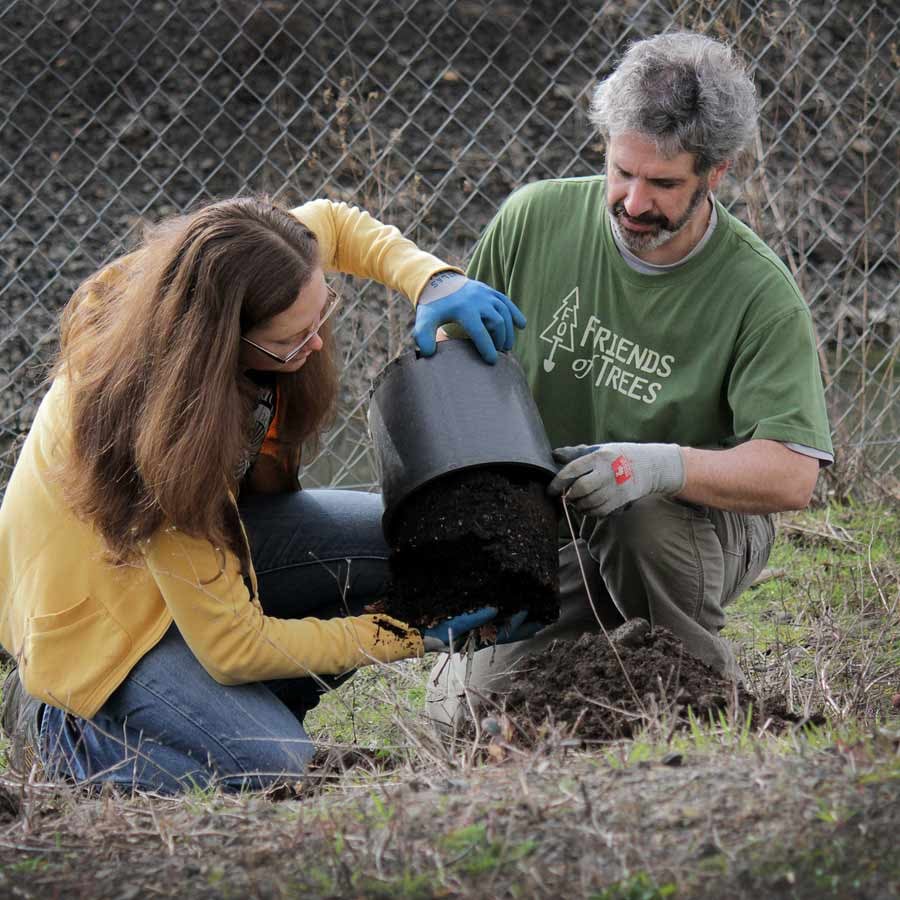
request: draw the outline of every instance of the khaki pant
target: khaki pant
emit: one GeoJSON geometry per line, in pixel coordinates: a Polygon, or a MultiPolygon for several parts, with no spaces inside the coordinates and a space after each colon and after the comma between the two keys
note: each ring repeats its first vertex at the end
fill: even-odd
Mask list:
{"type": "Polygon", "coordinates": [[[540,651],[556,639],[574,639],[586,632],[599,632],[598,615],[607,630],[627,619],[641,617],[678,635],[690,652],[732,679],[743,680],[728,644],[717,635],[725,620],[724,607],[748,587],[765,566],[775,536],[772,516],[741,514],[692,505],[653,495],[603,519],[584,519],[578,539],[560,550],[561,613],[558,620],[527,641],[488,648],[474,654],[471,662],[457,654],[450,660],[442,654],[429,678],[426,702],[428,715],[437,723],[452,724],[465,704],[464,684],[469,688],[469,701],[473,703],[487,692],[502,692],[522,656],[540,651]]]}

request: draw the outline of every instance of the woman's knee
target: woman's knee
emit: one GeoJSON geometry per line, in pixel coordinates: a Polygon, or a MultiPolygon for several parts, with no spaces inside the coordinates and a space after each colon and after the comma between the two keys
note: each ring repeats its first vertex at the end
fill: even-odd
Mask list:
{"type": "Polygon", "coordinates": [[[270,736],[260,739],[250,737],[242,739],[246,745],[238,756],[227,762],[219,760],[213,769],[213,782],[222,784],[226,789],[264,789],[275,784],[302,778],[315,752],[315,747],[302,727],[294,732],[276,737],[270,736]]]}
{"type": "Polygon", "coordinates": [[[184,740],[184,736],[138,730],[101,715],[90,721],[66,715],[64,711],[48,707],[42,729],[40,755],[46,775],[53,780],[65,781],[89,788],[108,783],[121,789],[149,791],[169,795],[197,788],[221,787],[226,790],[260,790],[303,775],[315,751],[314,745],[296,718],[278,733],[268,726],[265,737],[255,737],[249,727],[246,736],[236,734],[207,742],[184,740]]]}

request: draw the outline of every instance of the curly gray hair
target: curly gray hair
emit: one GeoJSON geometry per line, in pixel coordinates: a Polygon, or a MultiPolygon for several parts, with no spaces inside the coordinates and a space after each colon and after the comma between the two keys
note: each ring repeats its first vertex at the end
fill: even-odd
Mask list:
{"type": "Polygon", "coordinates": [[[743,67],[726,45],[697,33],[678,32],[661,35],[632,44],[614,72],[596,87],[591,108],[591,121],[605,138],[627,131],[637,132],[653,140],[661,153],[668,158],[684,151],[695,154],[695,171],[702,173],[734,157],[753,137],[757,125],[758,102],[754,85],[743,67]]]}

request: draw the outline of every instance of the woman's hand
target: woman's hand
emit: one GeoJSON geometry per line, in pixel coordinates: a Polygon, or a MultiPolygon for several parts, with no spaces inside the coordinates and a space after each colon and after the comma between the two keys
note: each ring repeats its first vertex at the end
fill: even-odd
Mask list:
{"type": "Polygon", "coordinates": [[[516,328],[525,328],[526,317],[507,296],[483,283],[455,273],[447,273],[453,277],[444,279],[438,288],[427,287],[418,301],[413,335],[416,343],[423,356],[431,356],[436,350],[436,332],[443,324],[456,323],[464,329],[485,361],[492,364],[497,361],[497,350],[507,351],[513,348],[516,328]],[[443,292],[452,287],[449,293],[443,292]]]}
{"type": "Polygon", "coordinates": [[[485,607],[474,611],[461,614],[445,620],[430,628],[424,629],[421,632],[425,650],[431,652],[450,652],[454,648],[459,649],[469,632],[490,622],[496,617],[498,610],[493,607],[485,607]]]}
{"type": "MultiPolygon", "coordinates": [[[[493,607],[485,607],[475,611],[455,616],[421,632],[425,650],[429,652],[450,652],[454,649],[460,649],[464,638],[470,632],[490,623],[496,617],[498,610],[493,607]]],[[[478,647],[526,640],[534,635],[545,626],[539,623],[527,621],[527,611],[523,610],[514,614],[507,622],[496,628],[496,635],[491,641],[478,641],[478,647]]]]}

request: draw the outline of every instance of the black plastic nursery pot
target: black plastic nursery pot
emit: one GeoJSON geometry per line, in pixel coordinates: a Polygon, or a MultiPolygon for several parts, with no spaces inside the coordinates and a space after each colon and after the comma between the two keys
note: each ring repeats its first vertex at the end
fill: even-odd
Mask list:
{"type": "Polygon", "coordinates": [[[425,357],[413,350],[392,361],[380,375],[373,390],[369,410],[369,427],[376,453],[385,508],[384,529],[390,539],[392,520],[398,507],[413,491],[447,474],[473,468],[494,466],[523,470],[520,474],[548,484],[558,469],[552,458],[552,451],[540,416],[519,363],[509,353],[501,353],[495,366],[484,362],[470,340],[459,339],[440,342],[433,357],[425,357]]]}
{"type": "Polygon", "coordinates": [[[558,613],[558,508],[545,489],[557,470],[542,422],[519,363],[504,352],[493,366],[486,364],[468,339],[440,342],[434,356],[425,358],[413,350],[388,365],[378,378],[370,403],[369,426],[376,453],[385,508],[383,527],[391,549],[392,588],[386,611],[412,624],[427,625],[447,616],[488,605],[499,607],[500,617],[528,608],[529,617],[551,622],[558,613]]]}

